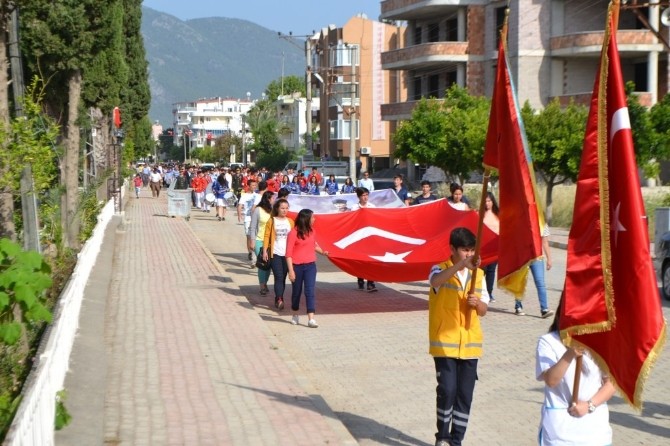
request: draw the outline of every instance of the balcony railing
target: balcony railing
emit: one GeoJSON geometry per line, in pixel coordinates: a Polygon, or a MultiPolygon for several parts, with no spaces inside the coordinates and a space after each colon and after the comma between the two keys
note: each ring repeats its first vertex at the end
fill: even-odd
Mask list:
{"type": "Polygon", "coordinates": [[[437,65],[449,62],[464,62],[468,60],[469,46],[469,42],[434,42],[415,45],[382,53],[382,65],[383,69],[407,69],[418,68],[429,65],[437,65]]]}
{"type": "MultiPolygon", "coordinates": [[[[599,54],[603,43],[604,35],[604,31],[594,31],[592,32],[584,32],[552,37],[550,43],[551,50],[553,56],[561,56],[580,55],[589,56],[599,54]]],[[[617,43],[619,50],[622,54],[633,52],[662,51],[664,46],[657,42],[655,37],[651,32],[644,30],[619,30],[617,33],[617,43]]]]}
{"type": "Polygon", "coordinates": [[[437,0],[430,1],[422,0],[386,0],[381,2],[381,18],[393,20],[409,20],[422,17],[429,17],[444,11],[452,10],[461,6],[474,5],[486,6],[491,0],[471,0],[449,1],[445,0],[441,1],[437,0]]]}

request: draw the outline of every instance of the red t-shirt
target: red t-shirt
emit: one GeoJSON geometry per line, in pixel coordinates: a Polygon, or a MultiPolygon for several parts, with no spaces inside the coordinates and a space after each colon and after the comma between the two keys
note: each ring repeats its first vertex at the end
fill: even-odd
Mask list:
{"type": "Polygon", "coordinates": [[[316,261],[316,253],[315,249],[316,245],[316,241],[314,231],[307,235],[304,240],[298,237],[297,228],[294,227],[288,234],[286,250],[286,257],[291,257],[294,265],[311,263],[316,261]]]}

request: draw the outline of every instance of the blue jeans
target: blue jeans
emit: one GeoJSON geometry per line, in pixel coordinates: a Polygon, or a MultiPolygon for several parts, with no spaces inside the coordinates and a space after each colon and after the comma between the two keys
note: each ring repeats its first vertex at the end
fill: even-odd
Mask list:
{"type": "MultiPolygon", "coordinates": [[[[266,270],[258,269],[258,276],[259,284],[262,285],[267,285],[267,283],[269,279],[270,274],[270,270],[266,270]]],[[[263,241],[256,240],[255,243],[255,252],[257,255],[260,251],[263,245],[263,241]]]]}
{"type": "Polygon", "coordinates": [[[292,298],[291,307],[292,311],[297,312],[299,309],[301,296],[304,283],[304,292],[305,296],[307,313],[315,313],[315,289],[317,269],[315,261],[310,263],[294,265],[295,281],[292,286],[292,298]]]}
{"type": "Polygon", "coordinates": [[[273,273],[274,281],[274,287],[275,299],[283,298],[285,289],[286,278],[288,274],[288,270],[285,256],[281,256],[274,254],[271,260],[271,269],[273,273]]]}
{"type": "Polygon", "coordinates": [[[488,293],[490,298],[493,299],[493,292],[496,270],[498,262],[495,262],[490,264],[483,268],[485,275],[485,280],[488,293]]]}
{"type": "MultiPolygon", "coordinates": [[[[529,267],[532,274],[537,291],[541,310],[543,312],[548,310],[547,292],[546,289],[544,271],[545,273],[545,265],[544,258],[540,260],[536,260],[530,263],[529,267]]],[[[520,300],[515,300],[515,309],[523,308],[520,300]]]]}

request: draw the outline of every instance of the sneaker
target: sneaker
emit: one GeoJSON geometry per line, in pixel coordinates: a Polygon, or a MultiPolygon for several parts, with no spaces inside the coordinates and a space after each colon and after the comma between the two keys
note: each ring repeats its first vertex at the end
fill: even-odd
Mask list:
{"type": "Polygon", "coordinates": [[[449,442],[446,440],[438,440],[437,442],[436,440],[435,446],[450,446],[449,442]]]}
{"type": "Polygon", "coordinates": [[[368,285],[367,290],[367,292],[372,293],[372,292],[376,292],[379,290],[377,290],[375,285],[368,285]]]}
{"type": "Polygon", "coordinates": [[[313,328],[317,328],[318,326],[318,324],[316,320],[314,319],[310,319],[308,322],[308,327],[313,328]]]}
{"type": "Polygon", "coordinates": [[[220,220],[221,222],[221,217],[217,217],[219,222],[220,220]]]}
{"type": "Polygon", "coordinates": [[[516,309],[515,310],[515,314],[518,316],[525,316],[525,313],[522,308],[518,308],[516,309]]]}
{"type": "Polygon", "coordinates": [[[277,303],[276,306],[278,309],[279,310],[283,310],[284,308],[284,304],[283,297],[282,299],[281,297],[277,299],[277,303]]]}
{"type": "Polygon", "coordinates": [[[491,303],[496,302],[496,299],[492,296],[490,296],[490,298],[489,302],[491,303]]]}
{"type": "Polygon", "coordinates": [[[293,325],[298,325],[299,323],[299,315],[295,314],[292,316],[291,323],[293,325]]]}
{"type": "Polygon", "coordinates": [[[270,290],[266,287],[264,287],[260,289],[260,294],[262,295],[266,295],[269,291],[270,290]]]}
{"type": "Polygon", "coordinates": [[[553,310],[543,310],[541,313],[541,317],[543,318],[547,318],[555,314],[553,310]]]}
{"type": "Polygon", "coordinates": [[[359,291],[365,291],[365,289],[364,285],[359,285],[358,288],[359,291]]]}

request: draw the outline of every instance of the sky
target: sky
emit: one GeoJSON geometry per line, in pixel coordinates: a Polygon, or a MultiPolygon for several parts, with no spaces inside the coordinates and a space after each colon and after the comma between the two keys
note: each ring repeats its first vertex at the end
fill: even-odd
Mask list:
{"type": "Polygon", "coordinates": [[[369,19],[378,20],[381,11],[380,0],[336,0],[335,2],[315,0],[166,0],[144,0],[142,5],[150,8],[173,15],[183,20],[198,18],[220,17],[244,19],[274,31],[280,31],[287,34],[291,31],[295,36],[310,34],[313,30],[317,31],[331,24],[341,27],[351,18],[360,13],[365,13],[369,19]]]}

